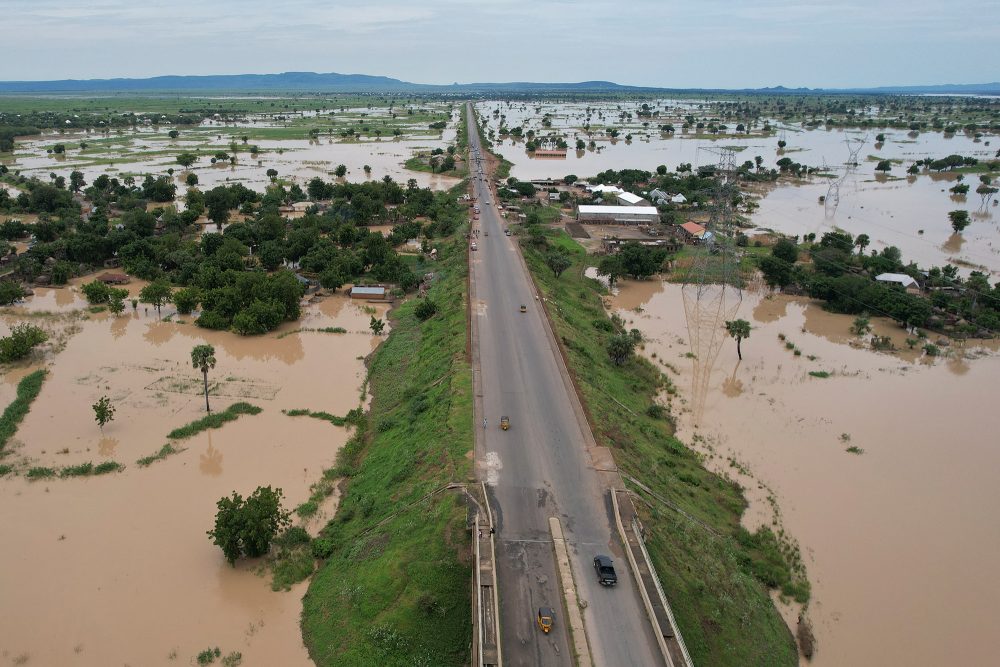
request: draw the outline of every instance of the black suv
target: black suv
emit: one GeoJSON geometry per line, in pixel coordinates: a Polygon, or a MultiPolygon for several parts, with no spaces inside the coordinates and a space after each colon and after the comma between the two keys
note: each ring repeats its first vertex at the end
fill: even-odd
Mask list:
{"type": "Polygon", "coordinates": [[[597,555],[594,559],[594,565],[600,585],[613,586],[617,584],[617,576],[613,566],[613,562],[610,557],[603,555],[597,555]]]}

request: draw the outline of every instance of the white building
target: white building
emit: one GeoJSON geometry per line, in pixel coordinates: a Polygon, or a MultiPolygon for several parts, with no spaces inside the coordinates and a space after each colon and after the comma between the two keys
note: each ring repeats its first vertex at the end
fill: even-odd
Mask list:
{"type": "Polygon", "coordinates": [[[577,215],[577,220],[586,223],[643,224],[659,223],[659,215],[657,210],[650,206],[635,206],[579,205],[577,215]]]}
{"type": "Polygon", "coordinates": [[[906,274],[892,273],[884,273],[876,276],[875,281],[892,284],[901,286],[908,291],[914,290],[919,291],[920,287],[918,282],[912,277],[906,274]]]}
{"type": "Polygon", "coordinates": [[[641,197],[628,192],[623,192],[617,195],[618,201],[624,205],[635,206],[648,205],[647,201],[641,197]]]}

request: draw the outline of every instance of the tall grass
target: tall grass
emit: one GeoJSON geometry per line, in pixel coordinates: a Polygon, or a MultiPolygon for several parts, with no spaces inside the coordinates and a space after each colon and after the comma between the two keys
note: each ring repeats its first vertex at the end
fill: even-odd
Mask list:
{"type": "Polygon", "coordinates": [[[189,438],[207,429],[216,429],[222,427],[225,423],[236,420],[239,416],[244,414],[255,415],[261,412],[261,408],[245,402],[237,402],[220,412],[211,414],[172,431],[166,436],[171,439],[184,439],[189,438]]]}
{"type": "Polygon", "coordinates": [[[40,392],[42,385],[47,373],[45,370],[38,370],[24,377],[18,384],[15,399],[8,406],[0,417],[0,455],[10,439],[15,434],[20,423],[30,410],[31,404],[40,392]]]}

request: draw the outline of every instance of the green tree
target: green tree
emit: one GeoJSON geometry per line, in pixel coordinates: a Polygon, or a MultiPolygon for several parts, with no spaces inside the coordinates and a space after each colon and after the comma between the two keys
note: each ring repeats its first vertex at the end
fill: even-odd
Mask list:
{"type": "Polygon", "coordinates": [[[626,275],[626,271],[621,259],[618,255],[605,255],[599,262],[597,269],[599,275],[607,276],[608,280],[609,286],[613,287],[622,276],[626,275]]]}
{"type": "Polygon", "coordinates": [[[22,359],[30,353],[34,347],[48,340],[48,336],[45,331],[38,327],[27,323],[14,324],[11,330],[11,334],[0,339],[0,363],[8,363],[22,359]]]}
{"type": "Polygon", "coordinates": [[[116,294],[109,296],[108,305],[109,311],[115,315],[119,315],[125,310],[125,306],[123,298],[116,294]]]}
{"type": "Polygon", "coordinates": [[[334,175],[339,178],[343,178],[347,172],[347,168],[344,164],[339,164],[334,171],[334,175]]]}
{"type": "Polygon", "coordinates": [[[178,154],[176,158],[176,162],[186,169],[193,165],[198,159],[198,156],[192,153],[188,152],[178,154]]]}
{"type": "Polygon", "coordinates": [[[876,166],[874,171],[879,171],[884,173],[888,173],[892,168],[892,164],[891,160],[880,160],[876,166]]]}
{"type": "Polygon", "coordinates": [[[214,368],[216,364],[215,351],[213,346],[208,344],[202,344],[194,347],[191,352],[192,365],[203,373],[204,391],[206,403],[206,411],[210,413],[208,380],[207,379],[209,370],[214,368]]]}
{"type": "Polygon", "coordinates": [[[21,285],[13,281],[8,280],[4,280],[0,282],[0,305],[6,306],[11,304],[24,298],[25,293],[21,285]]]}
{"type": "Polygon", "coordinates": [[[199,179],[198,174],[191,172],[186,175],[185,180],[186,185],[190,187],[194,187],[194,186],[198,185],[199,179]]]}
{"type": "Polygon", "coordinates": [[[198,305],[200,301],[200,293],[197,287],[192,286],[180,289],[173,294],[173,301],[179,314],[187,315],[191,313],[198,305]]]}
{"type": "Polygon", "coordinates": [[[865,249],[870,243],[870,237],[866,234],[862,233],[857,236],[854,241],[854,245],[859,248],[859,255],[863,255],[865,249]]]}
{"type": "Polygon", "coordinates": [[[114,419],[115,409],[111,403],[110,398],[106,396],[102,396],[96,403],[92,405],[95,415],[95,420],[98,424],[102,432],[103,427],[114,419]]]}
{"type": "Polygon", "coordinates": [[[782,260],[790,264],[794,264],[798,258],[799,250],[795,243],[788,239],[781,239],[772,247],[772,255],[777,258],[782,260]]]}
{"type": "Polygon", "coordinates": [[[731,321],[726,321],[725,326],[728,334],[736,340],[737,344],[738,358],[742,361],[741,348],[741,340],[749,338],[751,329],[749,321],[741,319],[731,321]]]}
{"type": "Polygon", "coordinates": [[[274,489],[268,487],[258,487],[245,501],[235,490],[231,497],[223,497],[217,503],[217,511],[214,528],[207,533],[214,543],[221,548],[227,561],[232,565],[242,556],[254,558],[265,555],[270,548],[270,544],[280,531],[290,524],[289,513],[282,509],[281,503],[283,496],[281,488],[274,489]]]}
{"type": "Polygon", "coordinates": [[[81,290],[89,304],[94,305],[108,303],[110,290],[106,284],[97,280],[81,285],[81,290]]]}
{"type": "Polygon", "coordinates": [[[175,139],[179,137],[179,132],[176,130],[170,130],[168,133],[168,137],[172,139],[175,139]]]}
{"type": "Polygon", "coordinates": [[[278,175],[278,171],[273,168],[269,168],[265,173],[272,182],[276,181],[278,175]]]}
{"type": "Polygon", "coordinates": [[[370,327],[374,335],[379,336],[383,333],[384,328],[385,324],[381,319],[377,319],[373,316],[371,316],[370,321],[370,327]]]}
{"type": "Polygon", "coordinates": [[[631,357],[634,351],[636,341],[634,337],[628,334],[622,333],[611,337],[607,344],[606,349],[610,359],[615,365],[620,366],[624,365],[631,357]]]}
{"type": "Polygon", "coordinates": [[[171,287],[164,279],[156,279],[141,289],[139,297],[141,302],[149,304],[154,307],[160,316],[163,304],[170,302],[171,298],[171,287]]]}
{"type": "Polygon", "coordinates": [[[952,227],[956,233],[961,233],[970,223],[969,213],[964,210],[955,210],[948,213],[948,216],[951,222],[952,227]]]}
{"type": "Polygon", "coordinates": [[[75,170],[70,173],[70,187],[73,192],[79,192],[86,183],[83,172],[75,170]]]}
{"type": "Polygon", "coordinates": [[[570,258],[563,252],[557,251],[553,251],[546,254],[545,259],[546,264],[557,278],[567,269],[572,265],[570,258]]]}

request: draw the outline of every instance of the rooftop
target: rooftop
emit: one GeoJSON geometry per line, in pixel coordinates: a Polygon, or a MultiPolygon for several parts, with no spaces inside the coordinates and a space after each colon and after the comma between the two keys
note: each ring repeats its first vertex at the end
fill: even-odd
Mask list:
{"type": "Polygon", "coordinates": [[[646,206],[625,206],[603,205],[581,205],[577,208],[580,214],[602,214],[618,216],[633,215],[639,215],[646,216],[659,214],[654,207],[646,206]]]}

